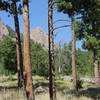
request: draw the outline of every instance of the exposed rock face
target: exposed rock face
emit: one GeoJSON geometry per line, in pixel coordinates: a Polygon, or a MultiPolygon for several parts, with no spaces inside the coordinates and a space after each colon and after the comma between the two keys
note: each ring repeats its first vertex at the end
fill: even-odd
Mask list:
{"type": "Polygon", "coordinates": [[[48,35],[39,27],[35,28],[37,29],[32,29],[31,31],[30,38],[36,43],[40,43],[46,51],[47,49],[48,51],[48,35]]]}
{"type": "Polygon", "coordinates": [[[49,90],[50,89],[42,86],[39,86],[37,89],[36,87],[35,94],[47,93],[49,90]]]}
{"type": "Polygon", "coordinates": [[[9,32],[7,28],[3,23],[2,25],[1,19],[0,17],[0,40],[2,40],[4,35],[9,35],[9,32]]]}
{"type": "MultiPolygon", "coordinates": [[[[95,83],[95,79],[94,78],[82,77],[81,76],[80,81],[88,82],[89,83],[93,83],[94,84],[95,83]]],[[[69,76],[61,76],[61,79],[65,81],[69,81],[72,82],[73,80],[73,78],[69,76]]]]}
{"type": "Polygon", "coordinates": [[[69,81],[72,82],[73,80],[73,78],[69,76],[61,76],[61,79],[65,81],[69,81]]]}

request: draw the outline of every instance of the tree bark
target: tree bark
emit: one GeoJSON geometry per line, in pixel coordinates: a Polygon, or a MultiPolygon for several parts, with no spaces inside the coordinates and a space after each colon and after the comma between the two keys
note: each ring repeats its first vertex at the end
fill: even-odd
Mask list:
{"type": "Polygon", "coordinates": [[[72,66],[73,80],[74,88],[77,92],[78,91],[77,82],[76,68],[76,59],[75,46],[75,39],[74,26],[74,14],[72,14],[71,18],[72,22],[71,26],[72,24],[72,66]]]}
{"type": "Polygon", "coordinates": [[[59,71],[58,69],[59,74],[61,74],[62,69],[62,65],[61,62],[62,64],[61,60],[62,58],[61,57],[62,53],[61,48],[61,40],[59,43],[58,55],[59,67],[58,66],[59,71]]]}
{"type": "Polygon", "coordinates": [[[48,22],[49,36],[49,73],[50,71],[49,78],[49,86],[50,100],[56,100],[56,96],[55,83],[55,74],[54,61],[54,45],[53,32],[53,21],[52,23],[53,17],[52,19],[53,13],[52,3],[53,1],[52,0],[48,0],[48,22]]]}
{"type": "Polygon", "coordinates": [[[97,57],[97,53],[94,49],[93,53],[94,51],[94,70],[95,80],[95,84],[98,88],[99,84],[99,73],[98,62],[97,57]]]}
{"type": "Polygon", "coordinates": [[[29,6],[28,2],[29,4],[28,0],[23,0],[23,10],[24,8],[23,12],[24,26],[24,57],[25,65],[26,79],[26,92],[27,100],[35,100],[35,97],[33,89],[32,79],[31,66],[30,51],[30,41],[29,26],[29,6]]]}
{"type": "Polygon", "coordinates": [[[24,82],[23,69],[23,60],[21,46],[20,36],[19,23],[17,9],[16,2],[17,1],[13,0],[14,10],[14,21],[15,25],[16,39],[16,43],[17,57],[17,63],[18,77],[18,85],[19,87],[23,87],[24,89],[24,82]]]}

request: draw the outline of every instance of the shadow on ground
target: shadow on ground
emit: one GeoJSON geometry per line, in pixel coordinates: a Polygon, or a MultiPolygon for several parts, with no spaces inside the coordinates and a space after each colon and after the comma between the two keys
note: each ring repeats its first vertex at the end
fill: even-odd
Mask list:
{"type": "Polygon", "coordinates": [[[40,86],[45,87],[49,87],[49,83],[41,82],[39,82],[35,84],[34,85],[35,90],[37,88],[40,86]]]}
{"type": "Polygon", "coordinates": [[[58,90],[56,91],[62,92],[62,94],[66,95],[64,94],[69,95],[67,94],[71,95],[70,94],[78,98],[82,97],[83,96],[90,98],[94,100],[100,100],[100,87],[96,88],[92,88],[84,89],[85,90],[81,89],[77,92],[75,90],[71,89],[68,87],[61,87],[56,89],[58,90]]]}
{"type": "Polygon", "coordinates": [[[19,89],[18,86],[0,86],[0,92],[2,90],[6,90],[6,89],[10,90],[15,89],[19,89]]]}
{"type": "MultiPolygon", "coordinates": [[[[64,84],[65,85],[60,84],[56,84],[56,88],[58,92],[60,92],[65,95],[70,95],[71,93],[71,95],[76,97],[79,98],[83,96],[90,98],[94,100],[100,100],[100,87],[96,88],[92,88],[94,87],[85,89],[84,88],[79,90],[78,92],[74,91],[73,89],[68,86],[64,84]]],[[[39,87],[40,86],[47,87],[48,89],[49,85],[49,82],[39,82],[39,81],[35,83],[34,86],[35,89],[39,87]]],[[[11,90],[12,89],[18,89],[18,87],[16,86],[10,86],[6,87],[4,86],[0,86],[0,91],[4,89],[6,90],[7,89],[11,90]]]]}
{"type": "Polygon", "coordinates": [[[84,95],[85,96],[92,98],[94,100],[100,100],[100,88],[87,88],[89,89],[79,91],[78,96],[84,95]]]}

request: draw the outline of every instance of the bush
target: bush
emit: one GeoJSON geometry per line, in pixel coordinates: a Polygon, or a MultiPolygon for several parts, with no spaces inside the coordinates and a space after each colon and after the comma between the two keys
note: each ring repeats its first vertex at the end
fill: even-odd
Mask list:
{"type": "Polygon", "coordinates": [[[79,79],[78,78],[77,83],[78,89],[83,88],[82,85],[83,85],[83,81],[79,79]]]}
{"type": "Polygon", "coordinates": [[[32,71],[32,75],[36,75],[48,77],[49,73],[49,63],[48,52],[47,52],[44,50],[43,50],[41,45],[39,44],[35,44],[31,42],[31,51],[30,49],[31,53],[31,57],[32,71]]]}
{"type": "Polygon", "coordinates": [[[13,79],[13,77],[11,73],[9,76],[9,80],[12,81],[13,79]]]}
{"type": "MultiPolygon", "coordinates": [[[[0,42],[0,62],[2,65],[0,69],[2,69],[2,73],[5,73],[5,70],[7,70],[9,75],[9,73],[13,73],[17,72],[17,61],[16,48],[16,42],[12,40],[9,36],[4,36],[3,41],[0,42]]],[[[7,72],[6,73],[7,75],[7,72]]]]}

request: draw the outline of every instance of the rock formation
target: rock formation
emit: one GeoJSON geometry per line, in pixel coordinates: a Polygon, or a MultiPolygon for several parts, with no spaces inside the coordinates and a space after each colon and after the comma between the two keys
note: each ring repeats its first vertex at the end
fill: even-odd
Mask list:
{"type": "Polygon", "coordinates": [[[9,32],[7,28],[4,24],[3,25],[0,17],[0,40],[2,40],[4,35],[9,35],[9,32]]]}
{"type": "Polygon", "coordinates": [[[31,31],[30,38],[36,43],[40,43],[46,51],[47,49],[48,51],[48,35],[39,27],[35,28],[37,29],[32,29],[31,31]]]}
{"type": "MultiPolygon", "coordinates": [[[[31,39],[36,43],[40,43],[41,45],[44,49],[45,50],[47,51],[48,49],[48,35],[43,31],[44,30],[39,27],[35,28],[37,29],[31,29],[30,39],[31,39]]],[[[7,27],[5,26],[7,25],[2,24],[1,17],[0,19],[0,40],[2,40],[4,35],[10,35],[7,27]]],[[[14,38],[14,40],[15,40],[15,39],[14,38]]]]}

